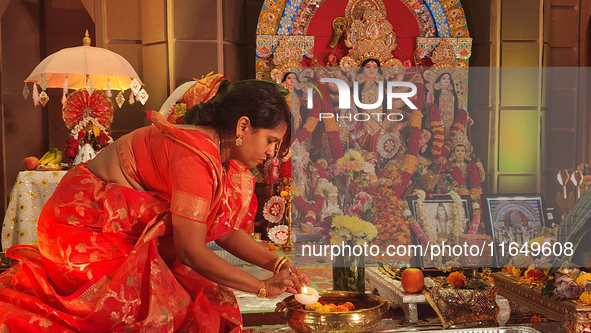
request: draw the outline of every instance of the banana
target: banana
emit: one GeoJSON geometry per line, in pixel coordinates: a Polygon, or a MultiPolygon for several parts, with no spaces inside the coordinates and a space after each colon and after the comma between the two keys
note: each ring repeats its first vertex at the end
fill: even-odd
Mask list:
{"type": "Polygon", "coordinates": [[[40,161],[40,164],[46,165],[47,164],[56,158],[56,148],[51,148],[50,151],[50,153],[44,160],[40,161]]]}
{"type": "Polygon", "coordinates": [[[40,164],[44,165],[44,163],[45,165],[50,158],[51,158],[53,152],[51,148],[40,160],[40,164]]]}
{"type": "Polygon", "coordinates": [[[56,149],[55,155],[53,159],[48,161],[48,165],[50,163],[57,165],[59,165],[61,162],[63,158],[63,152],[60,151],[56,149]]]}
{"type": "Polygon", "coordinates": [[[51,151],[50,150],[48,151],[39,159],[40,163],[41,164],[42,164],[41,161],[44,161],[49,155],[51,151]]]}

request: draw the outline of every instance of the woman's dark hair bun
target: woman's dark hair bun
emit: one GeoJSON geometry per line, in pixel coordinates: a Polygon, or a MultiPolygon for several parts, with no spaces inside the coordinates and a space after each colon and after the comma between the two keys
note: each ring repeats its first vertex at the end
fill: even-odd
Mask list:
{"type": "Polygon", "coordinates": [[[212,127],[226,133],[232,133],[235,129],[238,121],[241,117],[245,116],[249,118],[253,129],[274,129],[283,124],[288,125],[288,130],[291,123],[291,114],[285,98],[274,83],[263,81],[248,81],[235,84],[219,102],[212,102],[199,104],[199,110],[193,113],[197,116],[192,119],[185,119],[185,123],[192,123],[198,125],[212,127]]]}

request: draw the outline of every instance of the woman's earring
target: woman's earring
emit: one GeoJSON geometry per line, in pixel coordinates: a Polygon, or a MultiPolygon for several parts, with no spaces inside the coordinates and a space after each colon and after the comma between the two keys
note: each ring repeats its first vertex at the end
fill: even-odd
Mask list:
{"type": "Polygon", "coordinates": [[[240,147],[241,145],[242,147],[243,142],[241,137],[238,137],[235,142],[236,146],[240,147]]]}

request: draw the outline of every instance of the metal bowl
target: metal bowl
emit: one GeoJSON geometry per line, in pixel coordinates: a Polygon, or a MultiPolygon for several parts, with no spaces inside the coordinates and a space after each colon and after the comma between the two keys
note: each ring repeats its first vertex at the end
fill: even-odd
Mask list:
{"type": "Polygon", "coordinates": [[[301,310],[302,305],[291,296],[278,303],[274,313],[281,319],[286,320],[287,324],[293,329],[298,332],[371,332],[379,323],[381,319],[381,315],[389,309],[389,302],[378,296],[362,293],[358,293],[342,291],[319,291],[320,300],[336,304],[347,302],[352,302],[357,310],[346,312],[317,312],[305,310],[301,310]]]}

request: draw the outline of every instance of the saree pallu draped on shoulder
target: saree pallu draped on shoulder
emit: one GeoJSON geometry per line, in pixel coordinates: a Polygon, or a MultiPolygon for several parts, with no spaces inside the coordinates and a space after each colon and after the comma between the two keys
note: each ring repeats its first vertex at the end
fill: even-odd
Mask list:
{"type": "Polygon", "coordinates": [[[6,255],[21,261],[0,276],[0,332],[7,332],[199,332],[242,332],[241,316],[232,292],[204,278],[177,261],[164,258],[162,253],[173,253],[170,207],[170,203],[149,192],[141,192],[122,186],[104,182],[90,172],[85,165],[79,165],[66,175],[43,210],[39,219],[38,236],[39,248],[23,245],[10,248],[6,255]]]}

